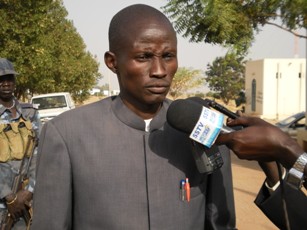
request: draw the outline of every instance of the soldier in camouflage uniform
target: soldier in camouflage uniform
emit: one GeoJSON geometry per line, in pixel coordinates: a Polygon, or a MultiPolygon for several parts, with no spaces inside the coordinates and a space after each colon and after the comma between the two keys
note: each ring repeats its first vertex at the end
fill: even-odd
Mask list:
{"type": "MultiPolygon", "coordinates": [[[[40,131],[41,125],[38,112],[31,104],[24,103],[20,103],[13,95],[15,87],[15,78],[17,74],[14,69],[12,63],[6,59],[0,57],[0,224],[7,210],[10,214],[12,218],[16,221],[12,229],[16,230],[27,229],[25,222],[21,216],[26,208],[25,204],[29,204],[32,199],[34,189],[35,179],[36,153],[36,149],[34,151],[29,169],[29,179],[27,184],[23,189],[19,190],[16,194],[12,192],[12,187],[15,176],[19,173],[19,171],[25,147],[22,147],[22,156],[16,157],[12,153],[11,149],[16,147],[18,148],[21,146],[13,146],[7,145],[6,131],[3,130],[10,124],[10,127],[15,127],[16,123],[21,121],[27,122],[28,126],[34,131],[36,137],[38,137],[40,131]],[[4,153],[4,149],[10,150],[4,153]]],[[[16,141],[8,140],[16,145],[16,141]]],[[[26,158],[27,162],[30,158],[26,158]]]]}

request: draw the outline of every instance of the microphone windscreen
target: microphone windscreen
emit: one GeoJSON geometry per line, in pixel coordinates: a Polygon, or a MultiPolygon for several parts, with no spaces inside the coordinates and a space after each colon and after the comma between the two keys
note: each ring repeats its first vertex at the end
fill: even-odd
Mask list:
{"type": "Polygon", "coordinates": [[[203,106],[207,108],[211,108],[210,107],[211,100],[207,99],[208,98],[203,99],[199,97],[190,97],[186,99],[189,100],[190,100],[197,103],[202,105],[203,106]]]}
{"type": "Polygon", "coordinates": [[[174,128],[183,132],[190,134],[193,130],[195,126],[195,125],[198,121],[202,111],[202,105],[192,100],[189,100],[180,99],[173,101],[170,105],[167,112],[167,122],[174,128]]]}

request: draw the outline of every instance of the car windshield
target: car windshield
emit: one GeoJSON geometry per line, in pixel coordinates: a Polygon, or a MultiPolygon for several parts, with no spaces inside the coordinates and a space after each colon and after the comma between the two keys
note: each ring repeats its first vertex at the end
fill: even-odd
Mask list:
{"type": "Polygon", "coordinates": [[[286,125],[292,123],[295,119],[295,117],[289,117],[283,120],[278,122],[278,123],[282,125],[286,125]]]}
{"type": "Polygon", "coordinates": [[[61,96],[53,96],[47,97],[35,98],[32,100],[32,104],[34,104],[38,105],[38,109],[40,110],[47,109],[60,108],[65,107],[67,106],[65,98],[63,95],[59,95],[61,96]]]}
{"type": "Polygon", "coordinates": [[[298,116],[296,113],[295,115],[288,117],[283,120],[279,121],[278,124],[285,125],[287,125],[291,123],[297,119],[298,117],[298,116]]]}

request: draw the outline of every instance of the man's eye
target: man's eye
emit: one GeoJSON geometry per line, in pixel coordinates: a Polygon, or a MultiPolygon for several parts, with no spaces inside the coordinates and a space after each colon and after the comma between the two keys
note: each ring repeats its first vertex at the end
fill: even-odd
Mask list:
{"type": "Polygon", "coordinates": [[[153,56],[149,54],[143,54],[138,56],[137,55],[137,59],[142,61],[143,60],[144,61],[149,59],[153,56]]]}
{"type": "Polygon", "coordinates": [[[167,53],[163,55],[163,58],[168,60],[169,59],[175,58],[176,56],[176,55],[171,53],[167,53]]]}

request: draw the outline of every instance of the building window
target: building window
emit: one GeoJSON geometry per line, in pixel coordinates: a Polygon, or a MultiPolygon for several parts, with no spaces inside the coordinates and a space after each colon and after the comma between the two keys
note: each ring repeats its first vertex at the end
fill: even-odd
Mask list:
{"type": "Polygon", "coordinates": [[[251,109],[254,113],[256,110],[256,81],[254,78],[252,81],[252,85],[251,100],[251,109]]]}

